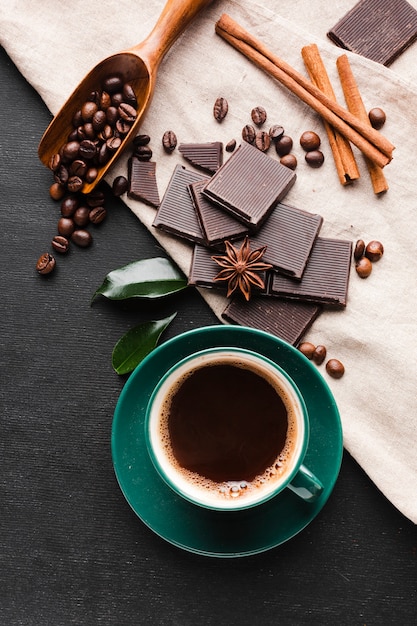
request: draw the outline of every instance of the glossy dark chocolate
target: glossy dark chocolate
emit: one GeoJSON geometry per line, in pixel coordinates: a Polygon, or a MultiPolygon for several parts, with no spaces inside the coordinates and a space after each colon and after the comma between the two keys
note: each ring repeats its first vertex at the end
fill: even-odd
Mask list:
{"type": "Polygon", "coordinates": [[[160,198],[156,178],[156,163],[152,161],[140,161],[137,157],[133,156],[128,160],[128,189],[127,194],[129,198],[141,201],[149,205],[157,208],[160,204],[160,198]]]}
{"type": "Polygon", "coordinates": [[[180,144],[178,148],[183,157],[196,167],[200,168],[210,173],[213,173],[217,171],[223,163],[223,144],[220,142],[211,142],[209,143],[194,143],[180,144]]]}

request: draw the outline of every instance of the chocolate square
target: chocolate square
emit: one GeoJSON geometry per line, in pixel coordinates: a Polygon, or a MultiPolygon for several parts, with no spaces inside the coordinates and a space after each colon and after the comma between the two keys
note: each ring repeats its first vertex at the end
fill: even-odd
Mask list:
{"type": "Polygon", "coordinates": [[[156,163],[151,161],[141,161],[136,157],[132,156],[128,162],[128,189],[127,194],[129,198],[142,201],[149,205],[157,208],[160,204],[160,200],[156,177],[156,163]]]}
{"type": "Polygon", "coordinates": [[[210,200],[235,216],[246,225],[251,228],[257,230],[265,220],[279,201],[283,199],[296,180],[296,175],[294,171],[282,165],[276,160],[247,143],[243,142],[209,181],[205,187],[203,192],[210,200]]]}
{"type": "Polygon", "coordinates": [[[318,237],[315,244],[301,281],[296,281],[288,277],[275,272],[273,274],[270,291],[271,295],[300,300],[326,304],[330,306],[341,308],[346,307],[350,271],[352,255],[352,245],[351,241],[318,237]]]}
{"type": "Polygon", "coordinates": [[[267,247],[263,258],[265,262],[272,264],[274,268],[299,280],[302,276],[315,241],[324,219],[320,215],[311,213],[285,204],[279,203],[274,209],[263,226],[257,233],[250,236],[251,249],[256,249],[266,245],[267,247]]]}
{"type": "Polygon", "coordinates": [[[220,142],[212,142],[208,143],[196,143],[180,144],[178,149],[182,156],[195,166],[207,171],[212,174],[217,171],[223,162],[223,144],[220,142]]]}
{"type": "Polygon", "coordinates": [[[220,244],[227,240],[231,241],[237,238],[242,238],[248,232],[248,228],[227,212],[211,203],[202,192],[206,184],[205,179],[191,184],[189,187],[198,218],[208,245],[215,246],[220,244]]]}
{"type": "Polygon", "coordinates": [[[268,332],[296,346],[322,310],[318,304],[299,302],[277,298],[260,296],[253,298],[248,302],[236,297],[228,304],[222,314],[223,319],[231,323],[254,328],[268,332]]]}
{"type": "Polygon", "coordinates": [[[417,11],[405,0],[360,0],[326,35],[340,47],[356,53],[386,66],[390,65],[404,50],[410,46],[417,37],[417,11]]]}
{"type": "Polygon", "coordinates": [[[189,185],[200,180],[207,180],[209,177],[201,173],[189,170],[178,164],[174,170],[160,205],[153,222],[153,226],[164,231],[197,243],[205,243],[204,235],[199,222],[189,190],[189,185]]]}

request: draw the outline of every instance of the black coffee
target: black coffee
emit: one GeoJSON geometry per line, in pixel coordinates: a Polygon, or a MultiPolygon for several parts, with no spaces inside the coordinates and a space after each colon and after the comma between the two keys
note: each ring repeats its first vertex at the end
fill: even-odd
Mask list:
{"type": "Polygon", "coordinates": [[[168,428],[172,453],[181,468],[194,472],[202,477],[218,483],[226,481],[252,481],[274,465],[286,445],[288,425],[288,411],[277,391],[268,380],[256,372],[232,364],[214,363],[196,369],[181,381],[173,391],[168,409],[168,428]]]}

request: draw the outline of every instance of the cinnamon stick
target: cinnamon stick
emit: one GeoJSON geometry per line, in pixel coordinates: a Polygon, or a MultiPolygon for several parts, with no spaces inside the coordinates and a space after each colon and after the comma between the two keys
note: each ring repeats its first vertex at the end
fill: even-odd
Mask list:
{"type": "MultiPolygon", "coordinates": [[[[336,60],[336,64],[339,74],[339,76],[345,99],[349,110],[360,119],[366,123],[370,124],[369,118],[360,93],[348,59],[347,55],[343,55],[336,60]]],[[[366,164],[368,169],[373,189],[375,194],[379,194],[387,191],[389,187],[382,169],[377,164],[365,157],[366,164]]]]}
{"type": "MultiPolygon", "coordinates": [[[[350,142],[325,120],[323,120],[324,125],[332,152],[340,182],[344,185],[348,184],[360,177],[360,175],[350,142]]],[[[336,97],[317,45],[311,44],[302,48],[301,53],[311,80],[324,94],[336,101],[336,97]]]]}
{"type": "Polygon", "coordinates": [[[275,78],[323,117],[372,161],[383,167],[389,163],[392,158],[392,152],[395,148],[382,134],[362,122],[358,118],[329,98],[319,89],[288,64],[272,53],[260,42],[224,13],[216,24],[216,32],[259,67],[275,78]]]}

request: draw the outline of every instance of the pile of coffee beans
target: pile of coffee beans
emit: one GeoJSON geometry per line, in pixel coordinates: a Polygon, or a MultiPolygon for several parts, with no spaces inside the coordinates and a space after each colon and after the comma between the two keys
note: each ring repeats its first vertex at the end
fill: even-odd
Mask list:
{"type": "Polygon", "coordinates": [[[85,183],[92,183],[97,178],[100,168],[104,166],[119,148],[137,117],[137,98],[132,86],[124,81],[121,75],[111,75],[104,79],[100,88],[92,92],[79,110],[74,113],[72,122],[73,128],[58,153],[54,154],[50,159],[49,166],[54,175],[54,182],[50,188],[50,194],[53,199],[60,200],[67,192],[74,193],[81,191],[85,183]]]}
{"type": "MultiPolygon", "coordinates": [[[[325,346],[321,345],[316,346],[312,343],[306,341],[299,344],[298,349],[303,354],[318,365],[320,365],[325,361],[327,354],[327,350],[325,346]]],[[[337,359],[333,358],[328,360],[325,367],[328,375],[336,379],[340,378],[344,375],[345,369],[341,361],[337,359]]]]}
{"type": "Polygon", "coordinates": [[[380,241],[374,240],[370,241],[367,245],[361,238],[355,244],[354,252],[355,268],[359,277],[366,278],[371,274],[374,263],[380,260],[384,253],[384,249],[383,245],[380,241]]]}

